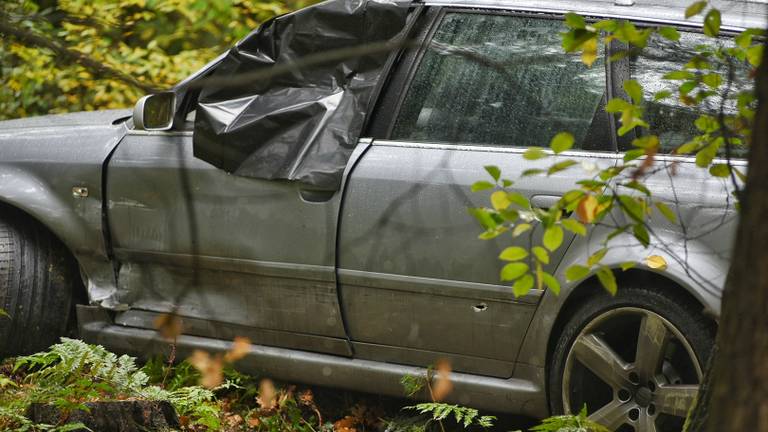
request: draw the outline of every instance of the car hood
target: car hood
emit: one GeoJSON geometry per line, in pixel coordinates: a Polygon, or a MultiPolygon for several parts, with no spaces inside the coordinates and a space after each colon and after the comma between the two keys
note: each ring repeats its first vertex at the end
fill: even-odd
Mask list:
{"type": "Polygon", "coordinates": [[[0,130],[10,130],[34,128],[90,126],[112,126],[116,121],[131,116],[131,110],[123,109],[118,110],[111,110],[84,112],[79,112],[63,114],[38,116],[11,120],[0,121],[0,130]]]}

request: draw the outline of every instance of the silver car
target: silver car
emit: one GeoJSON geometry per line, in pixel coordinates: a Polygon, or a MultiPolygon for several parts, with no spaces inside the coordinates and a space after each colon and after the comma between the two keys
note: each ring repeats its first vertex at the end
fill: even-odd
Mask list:
{"type": "MultiPolygon", "coordinates": [[[[680,223],[652,219],[655,239],[647,250],[630,235],[618,237],[602,262],[617,269],[618,295],[608,295],[593,277],[566,284],[564,270],[597,250],[610,229],[597,226],[585,237],[567,237],[545,270],[562,280],[561,294],[535,288],[520,298],[499,281],[499,251],[513,244],[529,247],[527,236],[477,240],[481,230],[466,209],[488,205],[488,192],[470,193],[470,186],[485,176],[483,166],[498,165],[507,177],[549,162],[523,160],[524,149],[545,144],[559,131],[571,131],[577,144],[562,156],[578,160],[585,169],[619,164],[632,136],[617,137],[617,119],[603,111],[607,99],[623,96],[622,81],[636,78],[650,94],[663,86],[662,74],[677,67],[703,38],[700,21],[682,19],[687,0],[665,2],[585,0],[430,0],[411,4],[409,35],[415,43],[401,46],[386,70],[383,88],[367,112],[366,125],[345,166],[339,189],[312,188],[300,182],[236,176],[194,156],[192,143],[195,103],[175,106],[182,119],[169,128],[144,124],[144,100],[135,122],[128,111],[81,113],[0,122],[0,306],[11,318],[0,318],[0,353],[11,354],[41,349],[67,333],[115,350],[145,356],[168,349],[154,323],[168,311],[181,316],[184,333],[176,339],[180,358],[196,349],[226,351],[235,335],[248,337],[254,345],[239,365],[243,370],[285,380],[401,396],[404,375],[421,375],[438,360],[450,361],[454,388],[448,400],[482,409],[540,417],[587,408],[592,418],[613,430],[678,431],[695,396],[714,338],[736,217],[728,183],[712,177],[686,157],[658,155],[657,164],[674,168],[660,170],[646,182],[656,196],[672,204],[680,223]],[[560,47],[564,12],[578,12],[589,19],[622,18],[643,26],[672,25],[683,34],[677,43],[652,38],[647,51],[610,62],[604,59],[626,47],[612,42],[590,69],[560,47]],[[667,269],[648,268],[645,257],[656,254],[667,257],[667,269]],[[638,264],[633,270],[618,270],[628,260],[638,264]],[[487,63],[504,64],[504,74],[487,63]]],[[[647,103],[647,115],[668,150],[690,138],[694,114],[686,106],[667,100],[647,103]]],[[[552,175],[516,178],[514,188],[538,207],[549,207],[585,173],[573,168],[552,175]]],[[[724,33],[765,24],[763,6],[748,2],[722,3],[724,33]]]]}

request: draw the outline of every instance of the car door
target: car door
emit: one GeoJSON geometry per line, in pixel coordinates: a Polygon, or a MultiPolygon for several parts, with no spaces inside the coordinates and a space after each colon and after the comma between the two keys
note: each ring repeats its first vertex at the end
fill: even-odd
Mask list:
{"type": "MultiPolygon", "coordinates": [[[[448,358],[455,370],[491,376],[510,377],[518,350],[542,291],[536,289],[517,299],[509,286],[499,283],[500,251],[513,244],[528,246],[531,238],[540,238],[540,231],[515,239],[508,235],[486,241],[477,239],[482,230],[466,209],[489,205],[489,192],[470,193],[471,183],[489,178],[482,168],[487,165],[500,166],[503,176],[515,181],[513,189],[532,199],[537,206],[548,207],[584,173],[575,168],[547,176],[518,177],[524,169],[548,167],[555,160],[527,161],[521,155],[528,146],[546,146],[557,132],[568,130],[576,136],[576,149],[565,156],[590,165],[614,164],[614,146],[609,119],[602,109],[606,96],[605,66],[600,62],[587,69],[578,57],[563,54],[560,45],[561,17],[507,12],[448,9],[430,12],[434,17],[421,25],[427,44],[404,55],[375,112],[371,132],[375,139],[351,172],[343,201],[339,241],[338,275],[343,309],[356,356],[423,366],[448,358]]],[[[553,271],[561,254],[554,253],[548,271],[553,271]]]]}
{"type": "Polygon", "coordinates": [[[256,179],[234,176],[194,157],[191,131],[132,132],[120,143],[107,165],[107,208],[112,247],[119,266],[118,283],[123,308],[130,309],[116,317],[117,323],[150,328],[156,313],[174,310],[183,317],[184,333],[226,339],[236,336],[249,336],[254,343],[349,355],[337,296],[335,276],[335,236],[340,193],[306,190],[299,183],[256,179]]]}

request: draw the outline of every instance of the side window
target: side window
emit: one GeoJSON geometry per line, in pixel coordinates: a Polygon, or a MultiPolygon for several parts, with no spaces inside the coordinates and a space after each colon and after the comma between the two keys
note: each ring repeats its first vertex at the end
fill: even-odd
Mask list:
{"type": "Polygon", "coordinates": [[[610,142],[610,134],[603,108],[605,91],[605,69],[600,59],[588,69],[577,55],[566,55],[561,46],[562,21],[545,18],[456,12],[445,15],[418,68],[402,105],[392,133],[392,139],[415,141],[482,144],[509,146],[546,146],[556,133],[566,130],[574,135],[577,147],[596,148],[610,142]],[[596,145],[584,145],[585,141],[601,141],[596,145]]]}
{"type": "MultiPolygon", "coordinates": [[[[702,34],[689,32],[680,32],[681,36],[678,41],[671,41],[656,35],[652,35],[646,48],[637,55],[630,57],[630,78],[637,80],[644,90],[645,108],[645,117],[650,126],[650,132],[659,136],[662,152],[668,153],[700,134],[694,124],[702,110],[716,116],[719,112],[722,104],[727,113],[735,113],[735,105],[731,100],[723,104],[721,95],[712,95],[703,100],[703,105],[685,105],[678,96],[677,88],[683,81],[672,81],[662,78],[668,73],[681,70],[696,54],[696,46],[713,43],[713,39],[702,34]],[[672,96],[654,101],[654,94],[664,90],[672,92],[672,96]]],[[[731,86],[731,98],[735,93],[749,88],[748,69],[745,64],[725,65],[713,60],[708,62],[712,67],[712,71],[720,75],[723,83],[727,83],[729,66],[735,67],[731,86]]],[[[696,88],[690,91],[689,96],[693,97],[700,91],[707,91],[711,89],[696,88]]],[[[725,39],[715,42],[726,45],[732,43],[725,39]]],[[[744,156],[746,148],[742,151],[737,151],[737,155],[744,156]]]]}

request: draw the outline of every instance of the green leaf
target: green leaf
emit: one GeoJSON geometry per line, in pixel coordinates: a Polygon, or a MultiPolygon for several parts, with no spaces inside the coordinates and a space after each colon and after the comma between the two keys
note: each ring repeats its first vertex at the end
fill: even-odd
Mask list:
{"type": "Polygon", "coordinates": [[[742,31],[741,33],[734,38],[735,43],[741,48],[744,49],[748,48],[751,44],[752,39],[752,35],[746,31],[742,31]]]}
{"type": "Polygon", "coordinates": [[[703,132],[708,133],[714,132],[720,128],[720,123],[713,117],[705,114],[701,114],[693,123],[697,129],[703,132]]]}
{"type": "Polygon", "coordinates": [[[501,191],[500,190],[494,192],[491,196],[491,201],[492,205],[495,210],[502,210],[507,208],[511,203],[507,196],[507,192],[501,191]]]}
{"type": "Polygon", "coordinates": [[[530,274],[525,274],[514,283],[512,289],[515,297],[520,297],[526,295],[534,285],[534,277],[530,274]]]}
{"type": "Polygon", "coordinates": [[[511,180],[507,179],[502,179],[502,186],[506,188],[507,188],[513,185],[513,183],[511,180]]]}
{"type": "Polygon", "coordinates": [[[532,248],[532,251],[537,260],[544,264],[549,264],[550,261],[549,254],[545,248],[538,246],[536,246],[532,248]]]}
{"type": "Polygon", "coordinates": [[[633,235],[644,247],[648,247],[650,243],[650,239],[649,234],[647,230],[643,224],[635,224],[633,227],[633,235]]]}
{"type": "Polygon", "coordinates": [[[589,275],[590,269],[587,267],[580,265],[572,265],[567,268],[565,274],[567,281],[571,282],[579,280],[589,275]]]}
{"type": "Polygon", "coordinates": [[[709,172],[712,176],[719,177],[728,177],[730,174],[730,167],[726,164],[714,164],[709,167],[709,172]]]}
{"type": "Polygon", "coordinates": [[[572,166],[577,164],[576,160],[568,159],[556,163],[551,166],[547,171],[548,176],[564,170],[572,166]]]}
{"type": "Polygon", "coordinates": [[[690,141],[678,147],[674,152],[676,154],[688,154],[694,151],[698,148],[699,144],[698,142],[694,141],[690,141]]]}
{"type": "Polygon", "coordinates": [[[487,181],[478,181],[473,184],[472,183],[471,190],[472,192],[476,192],[491,189],[492,189],[496,186],[492,183],[487,181]]]}
{"type": "Polygon", "coordinates": [[[586,25],[584,18],[580,15],[575,13],[570,12],[565,15],[565,24],[574,29],[585,29],[586,25]]]}
{"type": "Polygon", "coordinates": [[[521,174],[521,177],[525,177],[535,175],[536,175],[546,172],[542,169],[539,169],[535,168],[533,169],[528,169],[524,170],[521,174]]]}
{"type": "Polygon", "coordinates": [[[513,209],[507,208],[508,209],[501,210],[498,212],[499,216],[506,221],[511,222],[516,222],[519,217],[519,212],[513,209]]]}
{"type": "Polygon", "coordinates": [[[492,229],[497,228],[498,224],[495,219],[491,216],[488,209],[482,208],[468,208],[468,212],[478,221],[483,228],[488,229],[492,229]]]}
{"type": "Polygon", "coordinates": [[[632,197],[627,195],[619,195],[619,199],[621,206],[625,213],[637,222],[642,223],[644,218],[644,213],[642,204],[632,197]]]}
{"type": "Polygon", "coordinates": [[[521,247],[516,246],[512,246],[504,249],[499,255],[499,259],[507,261],[518,261],[527,257],[529,254],[527,250],[521,247]]]}
{"type": "Polygon", "coordinates": [[[494,180],[494,181],[498,181],[500,177],[501,173],[500,169],[496,166],[492,165],[489,165],[484,167],[487,172],[494,180]]]}
{"type": "Polygon", "coordinates": [[[655,203],[656,207],[662,215],[672,223],[676,223],[677,219],[676,215],[671,208],[663,202],[659,201],[655,203]]]}
{"type": "Polygon", "coordinates": [[[629,162],[645,155],[646,151],[643,149],[631,149],[633,150],[628,150],[625,154],[623,158],[624,162],[629,162]]]}
{"type": "Polygon", "coordinates": [[[524,233],[532,228],[532,225],[527,223],[522,223],[517,225],[516,225],[514,229],[512,231],[512,235],[513,237],[517,237],[524,233]]]}
{"type": "Polygon", "coordinates": [[[636,180],[632,180],[632,181],[622,184],[624,187],[639,191],[647,196],[650,196],[651,194],[650,190],[644,185],[636,180]]]}
{"type": "Polygon", "coordinates": [[[562,46],[567,54],[575,51],[582,47],[586,42],[596,37],[597,33],[584,29],[572,29],[572,30],[562,34],[562,46]]]}
{"type": "Polygon", "coordinates": [[[607,104],[605,108],[606,112],[612,113],[623,112],[624,110],[632,108],[631,104],[625,100],[618,98],[612,98],[607,104]]]}
{"type": "Polygon", "coordinates": [[[578,221],[574,219],[565,219],[561,221],[562,226],[569,231],[573,232],[575,234],[582,236],[586,235],[587,231],[584,225],[578,221]]]}
{"type": "Polygon", "coordinates": [[[669,80],[689,80],[695,78],[695,74],[689,71],[681,70],[672,71],[665,74],[662,78],[669,80]]]}
{"type": "Polygon", "coordinates": [[[663,91],[659,91],[654,94],[654,101],[657,101],[665,99],[671,96],[672,92],[668,90],[661,90],[663,91]]]}
{"type": "Polygon", "coordinates": [[[632,141],[632,145],[636,147],[644,149],[655,148],[659,146],[659,141],[658,136],[654,135],[643,135],[643,136],[636,138],[632,141]]]}
{"type": "Polygon", "coordinates": [[[567,132],[560,132],[554,136],[550,144],[550,148],[554,151],[555,155],[568,150],[574,145],[574,139],[573,135],[567,132]]]}
{"type": "Polygon", "coordinates": [[[502,281],[509,281],[514,280],[527,273],[530,267],[527,264],[519,262],[514,262],[505,265],[501,270],[500,277],[502,281]]]}
{"type": "Polygon", "coordinates": [[[663,37],[669,40],[673,41],[677,41],[680,39],[680,35],[677,29],[673,27],[667,26],[663,26],[658,29],[658,33],[663,37]]]}
{"type": "Polygon", "coordinates": [[[549,155],[542,149],[538,147],[531,147],[526,150],[523,154],[523,158],[527,160],[536,160],[544,158],[549,155]]]}
{"type": "Polygon", "coordinates": [[[556,294],[560,294],[560,284],[558,280],[552,275],[543,271],[541,274],[543,282],[548,288],[556,294]]]}
{"type": "Polygon", "coordinates": [[[696,81],[687,81],[680,85],[679,90],[679,91],[681,95],[686,95],[688,94],[698,85],[696,81]]]}
{"type": "Polygon", "coordinates": [[[624,271],[628,270],[637,266],[635,262],[628,261],[620,264],[620,268],[624,271]]]}
{"type": "Polygon", "coordinates": [[[703,29],[706,36],[715,37],[719,35],[721,24],[721,12],[717,9],[711,9],[705,17],[704,22],[704,27],[703,29]]]}
{"type": "Polygon", "coordinates": [[[686,8],[685,13],[685,18],[687,19],[698,14],[702,12],[707,5],[708,1],[698,1],[691,4],[686,8]]]}
{"type": "Polygon", "coordinates": [[[605,255],[607,254],[608,250],[607,248],[602,248],[596,252],[589,257],[587,261],[587,265],[591,267],[601,262],[605,255]]]}
{"type": "Polygon", "coordinates": [[[763,44],[757,44],[748,48],[746,53],[747,61],[754,67],[758,67],[761,62],[763,54],[764,46],[763,44]]]}
{"type": "Polygon", "coordinates": [[[525,196],[518,192],[512,191],[507,193],[507,198],[510,202],[519,206],[523,208],[530,208],[530,204],[529,200],[525,196]]]}
{"type": "Polygon", "coordinates": [[[562,228],[556,225],[546,229],[543,235],[543,244],[548,250],[553,251],[559,248],[562,243],[564,235],[562,228]]]}
{"type": "Polygon", "coordinates": [[[623,87],[625,91],[633,101],[636,104],[640,104],[643,99],[643,90],[641,85],[634,79],[624,81],[623,87]]]}
{"type": "Polygon", "coordinates": [[[599,280],[601,284],[611,295],[615,295],[617,291],[617,283],[613,271],[609,268],[605,266],[601,266],[596,273],[599,280]]]}
{"type": "Polygon", "coordinates": [[[698,151],[696,155],[696,165],[701,168],[708,167],[716,156],[719,145],[716,140],[698,151]]]}
{"type": "Polygon", "coordinates": [[[722,84],[722,76],[719,74],[714,72],[712,73],[706,74],[702,76],[702,82],[711,88],[716,89],[722,84]]]}

